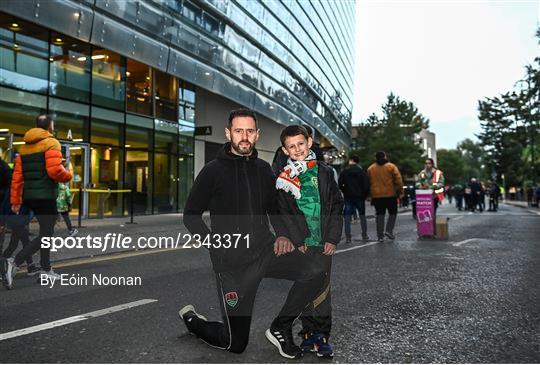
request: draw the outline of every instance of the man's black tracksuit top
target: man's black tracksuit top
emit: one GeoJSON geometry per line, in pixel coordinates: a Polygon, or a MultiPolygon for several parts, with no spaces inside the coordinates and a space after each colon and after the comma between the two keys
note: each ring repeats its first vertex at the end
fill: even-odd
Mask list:
{"type": "MultiPolygon", "coordinates": [[[[272,251],[275,237],[270,231],[268,219],[269,216],[277,236],[287,236],[286,230],[277,214],[275,179],[270,165],[257,157],[256,149],[251,156],[238,156],[231,153],[230,143],[226,143],[220,151],[214,160],[205,165],[195,180],[184,210],[184,225],[193,234],[200,234],[203,241],[207,234],[222,236],[228,234],[250,235],[248,249],[245,240],[240,241],[237,248],[210,248],[210,254],[215,272],[227,271],[236,268],[240,265],[249,263],[256,259],[267,250],[272,251]],[[202,213],[208,209],[210,213],[211,223],[211,231],[202,219],[202,213]]],[[[218,244],[213,238],[210,242],[218,244]]],[[[220,241],[224,242],[223,236],[220,241]]]]}

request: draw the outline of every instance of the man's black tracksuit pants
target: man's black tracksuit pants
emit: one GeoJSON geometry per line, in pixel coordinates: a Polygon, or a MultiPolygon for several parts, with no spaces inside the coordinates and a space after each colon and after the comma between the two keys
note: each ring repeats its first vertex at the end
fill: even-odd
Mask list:
{"type": "Polygon", "coordinates": [[[192,323],[192,332],[211,346],[237,353],[243,352],[248,344],[254,302],[259,285],[263,278],[270,278],[283,279],[295,281],[278,316],[274,320],[273,325],[285,329],[291,329],[294,321],[304,310],[309,309],[315,299],[320,295],[321,289],[326,281],[329,274],[319,262],[313,259],[312,254],[303,254],[297,251],[277,257],[270,248],[261,254],[259,258],[247,264],[228,271],[216,273],[217,290],[224,322],[209,322],[198,319],[194,319],[192,323]]]}

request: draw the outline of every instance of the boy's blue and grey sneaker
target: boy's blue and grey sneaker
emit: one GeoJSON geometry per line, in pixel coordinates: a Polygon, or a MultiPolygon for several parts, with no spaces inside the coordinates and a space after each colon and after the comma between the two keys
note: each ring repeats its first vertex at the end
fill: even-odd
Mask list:
{"type": "Polygon", "coordinates": [[[315,349],[318,357],[327,358],[333,358],[334,354],[333,350],[331,346],[328,341],[328,337],[324,335],[320,334],[316,335],[314,335],[315,337],[315,349]]]}
{"type": "Polygon", "coordinates": [[[272,324],[270,328],[266,331],[265,335],[269,342],[276,346],[281,356],[290,359],[297,359],[302,357],[302,352],[301,348],[297,346],[294,342],[291,328],[278,328],[272,324]]]}
{"type": "Polygon", "coordinates": [[[316,334],[310,333],[305,333],[301,334],[302,338],[302,342],[300,346],[303,352],[316,352],[316,348],[315,346],[317,338],[316,334]]]}
{"type": "Polygon", "coordinates": [[[197,319],[200,320],[207,321],[207,318],[197,313],[194,308],[193,305],[186,305],[186,306],[181,309],[180,308],[179,315],[180,317],[184,322],[189,332],[192,333],[193,331],[193,320],[197,319]]]}

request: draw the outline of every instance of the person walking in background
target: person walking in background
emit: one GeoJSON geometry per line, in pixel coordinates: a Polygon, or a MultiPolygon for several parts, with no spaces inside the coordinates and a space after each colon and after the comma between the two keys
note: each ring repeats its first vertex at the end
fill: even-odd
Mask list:
{"type": "Polygon", "coordinates": [[[492,181],[489,191],[489,207],[488,211],[491,211],[496,212],[498,209],[498,204],[501,193],[500,189],[497,183],[494,181],[493,183],[492,181]]]}
{"type": "Polygon", "coordinates": [[[7,289],[11,289],[13,280],[17,270],[27,257],[32,255],[39,250],[42,270],[49,280],[61,277],[52,270],[50,262],[50,248],[41,248],[41,237],[52,237],[54,233],[54,227],[57,214],[56,203],[58,182],[67,182],[72,179],[72,174],[62,166],[62,156],[60,142],[53,136],[54,122],[50,115],[43,114],[36,117],[36,127],[27,131],[24,137],[25,144],[20,147],[20,152],[16,159],[12,180],[10,196],[11,207],[14,214],[19,214],[22,204],[34,212],[39,224],[39,235],[18,253],[14,259],[1,259],[0,266],[3,277],[3,282],[7,289]]]}
{"type": "Polygon", "coordinates": [[[359,164],[359,160],[358,156],[352,155],[349,159],[349,166],[340,174],[338,181],[339,188],[343,192],[345,205],[344,212],[344,223],[346,243],[351,243],[351,221],[353,213],[358,209],[362,235],[362,240],[369,240],[367,232],[367,221],[365,213],[365,201],[369,193],[369,179],[367,174],[359,164]]]}
{"type": "Polygon", "coordinates": [[[375,156],[376,160],[368,169],[368,175],[370,183],[370,194],[372,198],[372,203],[375,207],[376,213],[376,225],[378,241],[383,243],[385,235],[391,240],[395,239],[393,232],[397,217],[397,199],[403,196],[403,181],[398,168],[387,160],[386,153],[382,151],[378,151],[375,156]],[[385,216],[387,210],[389,215],[385,230],[385,216]]]}
{"type": "Polygon", "coordinates": [[[465,193],[464,188],[461,184],[457,184],[453,186],[453,194],[455,198],[456,204],[456,208],[460,211],[464,210],[463,209],[463,201],[465,193]]]}
{"type": "MultiPolygon", "coordinates": [[[[470,207],[472,212],[475,212],[476,210],[480,205],[481,186],[475,177],[471,178],[470,186],[471,192],[471,203],[470,207]]],[[[482,212],[481,208],[479,212],[482,212]]]]}
{"type": "MultiPolygon", "coordinates": [[[[71,209],[72,203],[72,197],[70,189],[68,183],[58,183],[58,196],[56,201],[58,213],[60,214],[66,224],[69,234],[69,236],[74,236],[78,233],[77,229],[73,228],[72,223],[70,219],[69,213],[71,209]]],[[[67,162],[64,166],[68,166],[67,162]]]]}

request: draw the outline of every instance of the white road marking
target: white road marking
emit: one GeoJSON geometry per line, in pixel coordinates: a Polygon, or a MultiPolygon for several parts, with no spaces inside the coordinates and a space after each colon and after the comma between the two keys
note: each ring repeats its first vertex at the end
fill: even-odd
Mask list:
{"type": "Polygon", "coordinates": [[[452,244],[452,245],[457,247],[472,241],[477,240],[479,239],[476,238],[473,238],[465,240],[458,242],[452,244]]]}
{"type": "Polygon", "coordinates": [[[451,218],[451,221],[456,221],[461,219],[465,217],[462,215],[460,216],[455,217],[457,218],[451,218]]]}
{"type": "Polygon", "coordinates": [[[85,320],[128,309],[143,305],[152,303],[158,301],[155,299],[144,299],[140,300],[115,306],[91,312],[62,319],[22,329],[0,334],[0,341],[45,330],[85,320]]]}
{"type": "Polygon", "coordinates": [[[380,242],[375,241],[375,242],[368,243],[363,245],[356,246],[345,249],[340,250],[336,250],[335,254],[339,254],[340,253],[349,251],[365,247],[378,244],[380,242]]]}
{"type": "Polygon", "coordinates": [[[536,214],[540,216],[540,212],[532,210],[527,210],[530,212],[536,214]]]}

